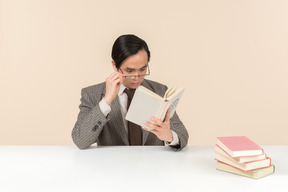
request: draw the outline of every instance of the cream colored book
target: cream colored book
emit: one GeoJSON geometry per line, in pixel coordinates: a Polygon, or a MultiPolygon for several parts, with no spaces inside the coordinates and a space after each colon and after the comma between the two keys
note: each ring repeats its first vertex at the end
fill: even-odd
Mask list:
{"type": "Polygon", "coordinates": [[[266,159],[267,156],[266,153],[265,153],[261,155],[252,156],[242,157],[232,157],[222,149],[216,144],[214,148],[214,151],[219,154],[227,158],[230,158],[239,163],[243,163],[255,161],[259,160],[263,160],[266,159]]]}
{"type": "Polygon", "coordinates": [[[270,165],[270,166],[266,168],[258,169],[250,171],[243,171],[220,162],[217,162],[217,170],[223,171],[239,175],[255,179],[258,179],[274,173],[275,169],[275,167],[274,165],[270,165]]]}
{"type": "Polygon", "coordinates": [[[249,171],[257,169],[269,167],[271,164],[271,158],[267,157],[266,158],[266,159],[249,162],[244,163],[240,163],[236,162],[233,158],[229,157],[222,156],[222,155],[216,152],[216,156],[215,158],[216,160],[229,165],[240,170],[245,171],[249,171]]]}
{"type": "Polygon", "coordinates": [[[170,113],[170,119],[174,115],[177,106],[181,97],[182,97],[184,90],[183,88],[177,88],[174,86],[168,89],[163,97],[162,97],[148,89],[140,85],[136,90],[130,105],[129,109],[125,118],[128,121],[132,122],[141,126],[150,129],[144,124],[144,120],[152,123],[151,117],[153,116],[163,121],[166,115],[167,110],[170,108],[171,112],[170,113]]]}

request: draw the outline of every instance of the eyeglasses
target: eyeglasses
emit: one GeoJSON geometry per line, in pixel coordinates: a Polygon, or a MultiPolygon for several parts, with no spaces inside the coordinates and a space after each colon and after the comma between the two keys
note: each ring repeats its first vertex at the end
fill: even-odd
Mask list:
{"type": "Polygon", "coordinates": [[[148,73],[147,73],[143,75],[139,75],[135,76],[125,75],[122,70],[120,69],[122,68],[119,68],[122,73],[123,74],[124,74],[124,78],[129,79],[135,79],[136,77],[140,78],[144,78],[150,75],[150,72],[149,65],[147,65],[148,69],[148,73]]]}

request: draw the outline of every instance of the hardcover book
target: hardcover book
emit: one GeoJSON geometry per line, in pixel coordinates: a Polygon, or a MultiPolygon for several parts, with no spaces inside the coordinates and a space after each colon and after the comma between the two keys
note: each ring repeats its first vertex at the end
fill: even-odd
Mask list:
{"type": "Polygon", "coordinates": [[[170,108],[170,118],[175,114],[176,108],[183,93],[185,89],[181,88],[177,88],[174,86],[168,89],[163,97],[162,97],[148,89],[140,85],[136,90],[130,105],[129,109],[125,118],[128,121],[132,122],[148,129],[150,129],[143,122],[146,121],[153,123],[151,117],[153,116],[163,121],[166,115],[167,110],[170,108]]]}
{"type": "Polygon", "coordinates": [[[216,144],[232,157],[254,156],[258,155],[262,155],[264,152],[262,148],[254,142],[247,137],[245,136],[231,136],[229,137],[217,137],[216,142],[216,144]]]}
{"type": "Polygon", "coordinates": [[[216,160],[229,165],[238,169],[239,169],[243,171],[249,171],[262,168],[269,167],[271,164],[271,159],[268,157],[266,157],[266,159],[255,161],[243,163],[239,163],[234,160],[235,159],[228,157],[230,158],[221,155],[217,153],[215,158],[216,160]]]}
{"type": "Polygon", "coordinates": [[[215,145],[214,150],[217,153],[225,157],[229,158],[233,158],[236,162],[241,163],[250,162],[260,160],[266,159],[267,156],[266,153],[259,155],[253,156],[237,157],[232,157],[217,145],[215,145]]]}
{"type": "Polygon", "coordinates": [[[239,175],[255,179],[258,179],[274,173],[275,171],[275,166],[273,165],[268,166],[270,167],[255,170],[249,171],[243,171],[220,162],[217,162],[217,170],[228,172],[230,173],[239,175]]]}

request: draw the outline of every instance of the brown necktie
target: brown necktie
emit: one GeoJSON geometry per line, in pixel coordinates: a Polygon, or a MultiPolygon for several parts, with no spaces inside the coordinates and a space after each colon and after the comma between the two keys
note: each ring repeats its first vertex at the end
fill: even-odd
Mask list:
{"type": "MultiPolygon", "coordinates": [[[[127,121],[128,123],[128,129],[129,141],[130,145],[142,145],[142,133],[141,128],[140,126],[129,121],[127,121]]],[[[128,96],[127,111],[128,111],[130,104],[135,92],[135,89],[125,89],[124,91],[127,95],[128,96]]]]}

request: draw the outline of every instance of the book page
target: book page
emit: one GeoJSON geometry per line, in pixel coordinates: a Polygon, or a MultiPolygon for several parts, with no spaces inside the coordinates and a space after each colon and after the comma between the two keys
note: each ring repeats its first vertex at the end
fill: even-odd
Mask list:
{"type": "Polygon", "coordinates": [[[137,88],[141,90],[141,92],[145,92],[150,95],[156,97],[160,99],[163,99],[161,96],[155,93],[143,86],[139,86],[141,87],[137,88]]]}
{"type": "Polygon", "coordinates": [[[125,119],[141,126],[149,129],[145,124],[144,126],[144,121],[149,121],[147,122],[153,123],[151,119],[152,115],[153,116],[163,121],[165,117],[167,111],[170,106],[171,110],[170,117],[172,117],[175,111],[179,101],[185,89],[181,88],[176,90],[174,88],[173,91],[166,95],[171,95],[167,98],[170,100],[165,101],[162,97],[154,93],[148,89],[142,86],[141,86],[136,89],[136,90],[128,111],[126,115],[125,119]]]}
{"type": "Polygon", "coordinates": [[[171,86],[173,87],[168,88],[166,92],[165,91],[164,99],[166,99],[173,94],[174,94],[177,88],[176,86],[171,86]]]}
{"type": "Polygon", "coordinates": [[[174,97],[179,97],[179,95],[182,95],[184,91],[184,88],[176,88],[178,89],[175,88],[171,93],[171,95],[169,92],[169,96],[167,98],[168,102],[169,101],[173,100],[174,97]]]}
{"type": "Polygon", "coordinates": [[[169,102],[167,110],[168,110],[169,107],[170,109],[170,118],[173,117],[173,116],[175,112],[181,97],[182,97],[182,96],[184,92],[184,88],[180,88],[176,90],[175,91],[175,92],[167,98],[168,103],[169,102]]]}
{"type": "Polygon", "coordinates": [[[141,126],[150,129],[150,128],[145,125],[143,121],[149,121],[147,122],[153,123],[151,119],[152,115],[156,117],[160,107],[161,107],[163,102],[163,98],[159,96],[154,96],[158,94],[151,94],[149,89],[147,92],[147,88],[143,89],[143,87],[140,87],[136,89],[134,96],[132,100],[128,111],[126,115],[125,119],[141,126]]]}

